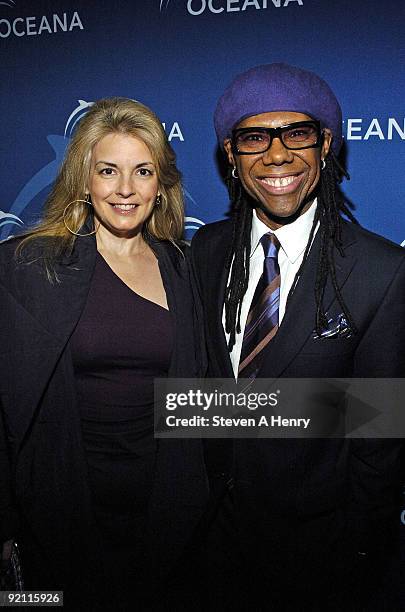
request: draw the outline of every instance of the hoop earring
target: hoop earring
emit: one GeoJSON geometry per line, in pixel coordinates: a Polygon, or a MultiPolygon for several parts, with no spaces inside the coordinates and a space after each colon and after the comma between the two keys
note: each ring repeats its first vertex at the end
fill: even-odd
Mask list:
{"type": "Polygon", "coordinates": [[[321,170],[324,170],[326,166],[326,163],[324,159],[322,159],[321,162],[321,170]]]}
{"type": "Polygon", "coordinates": [[[74,235],[80,237],[84,237],[88,236],[93,235],[97,232],[97,229],[96,229],[89,233],[83,234],[81,234],[72,230],[71,229],[67,224],[65,218],[66,212],[71,205],[74,204],[79,203],[77,202],[88,204],[92,206],[93,206],[90,200],[90,195],[88,194],[87,193],[84,200],[80,199],[75,200],[69,203],[65,208],[62,216],[64,225],[69,232],[74,235]]]}
{"type": "Polygon", "coordinates": [[[233,178],[238,180],[239,176],[237,173],[236,166],[234,166],[231,173],[233,178]]]}

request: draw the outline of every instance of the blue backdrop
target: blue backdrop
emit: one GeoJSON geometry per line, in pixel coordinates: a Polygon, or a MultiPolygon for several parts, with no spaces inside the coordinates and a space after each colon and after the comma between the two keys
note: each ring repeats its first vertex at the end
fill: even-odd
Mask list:
{"type": "Polygon", "coordinates": [[[0,4],[0,34],[2,95],[0,102],[2,133],[0,148],[1,162],[0,234],[3,238],[15,231],[20,222],[27,223],[37,217],[75,123],[91,102],[101,97],[120,95],[138,99],[152,107],[164,123],[184,175],[189,234],[199,225],[223,217],[227,210],[227,196],[217,168],[215,135],[212,125],[212,113],[217,99],[233,76],[256,63],[284,61],[314,70],[330,83],[342,104],[348,168],[353,180],[345,185],[346,193],[357,206],[356,215],[365,226],[401,244],[405,239],[403,204],[405,198],[404,157],[405,124],[403,95],[405,83],[403,29],[405,4],[396,0],[188,0],[116,0],[112,3],[83,0],[2,0],[0,4]]]}
{"type": "MultiPolygon", "coordinates": [[[[184,177],[187,206],[188,236],[201,224],[222,218],[227,212],[227,196],[218,171],[212,116],[217,99],[231,79],[239,72],[259,63],[283,61],[316,71],[330,83],[342,105],[348,169],[353,179],[343,187],[356,206],[356,215],[363,226],[405,245],[404,98],[405,85],[403,28],[405,21],[405,3],[397,0],[119,0],[113,2],[80,0],[2,0],[0,4],[0,74],[2,93],[0,101],[1,131],[0,147],[1,175],[0,208],[0,235],[3,239],[37,218],[75,124],[93,100],[114,95],[136,98],[152,107],[164,123],[184,177]]],[[[400,519],[405,524],[405,510],[400,519]]]]}

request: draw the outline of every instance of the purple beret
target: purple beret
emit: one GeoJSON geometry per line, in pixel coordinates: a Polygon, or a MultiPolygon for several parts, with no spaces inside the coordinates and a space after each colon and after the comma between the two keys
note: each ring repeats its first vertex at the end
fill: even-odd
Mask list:
{"type": "Polygon", "coordinates": [[[332,147],[335,153],[339,152],[342,142],[342,114],[340,106],[334,94],[326,82],[314,73],[283,63],[274,63],[254,67],[245,72],[238,75],[227,88],[219,100],[215,111],[214,118],[215,129],[220,146],[223,147],[223,141],[231,136],[231,131],[243,120],[251,116],[274,111],[297,112],[302,113],[320,121],[322,128],[328,127],[333,133],[333,142],[332,147]]]}

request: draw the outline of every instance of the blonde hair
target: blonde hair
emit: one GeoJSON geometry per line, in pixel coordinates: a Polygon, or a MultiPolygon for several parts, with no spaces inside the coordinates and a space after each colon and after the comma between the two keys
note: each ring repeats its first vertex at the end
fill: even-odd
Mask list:
{"type": "MultiPolygon", "coordinates": [[[[151,215],[145,224],[143,233],[159,240],[175,241],[181,239],[184,227],[184,207],[181,183],[181,175],[176,166],[174,152],[168,141],[161,122],[151,109],[139,102],[125,98],[114,97],[100,100],[95,103],[81,120],[70,142],[63,162],[55,180],[53,188],[45,203],[43,217],[39,224],[24,235],[17,249],[19,256],[24,248],[40,238],[51,238],[46,241],[47,247],[45,257],[47,264],[48,276],[53,263],[64,253],[71,252],[77,237],[68,231],[64,223],[64,211],[68,204],[76,200],[84,200],[90,173],[90,166],[93,147],[105,136],[112,133],[120,133],[134,136],[142,140],[150,150],[156,169],[161,200],[160,204],[154,207],[151,215]]],[[[66,210],[65,219],[71,231],[78,232],[87,219],[90,207],[84,203],[77,203],[66,210]]]]}

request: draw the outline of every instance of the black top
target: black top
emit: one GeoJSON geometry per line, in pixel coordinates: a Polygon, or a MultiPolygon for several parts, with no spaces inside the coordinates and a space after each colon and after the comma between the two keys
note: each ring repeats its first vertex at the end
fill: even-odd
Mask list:
{"type": "Polygon", "coordinates": [[[96,265],[86,304],[72,337],[71,342],[79,402],[82,410],[82,417],[103,421],[142,420],[151,413],[148,409],[153,404],[153,378],[167,376],[173,342],[169,311],[160,306],[136,294],[115,274],[101,255],[97,254],[96,265]]]}
{"type": "Polygon", "coordinates": [[[136,524],[131,532],[139,537],[144,523],[146,507],[152,487],[155,446],[153,435],[153,378],[167,376],[173,342],[170,315],[166,309],[136,294],[115,274],[101,255],[97,254],[96,265],[85,307],[71,339],[71,345],[84,444],[89,470],[89,481],[97,520],[105,534],[115,537],[121,528],[127,531],[133,520],[136,524]]]}

